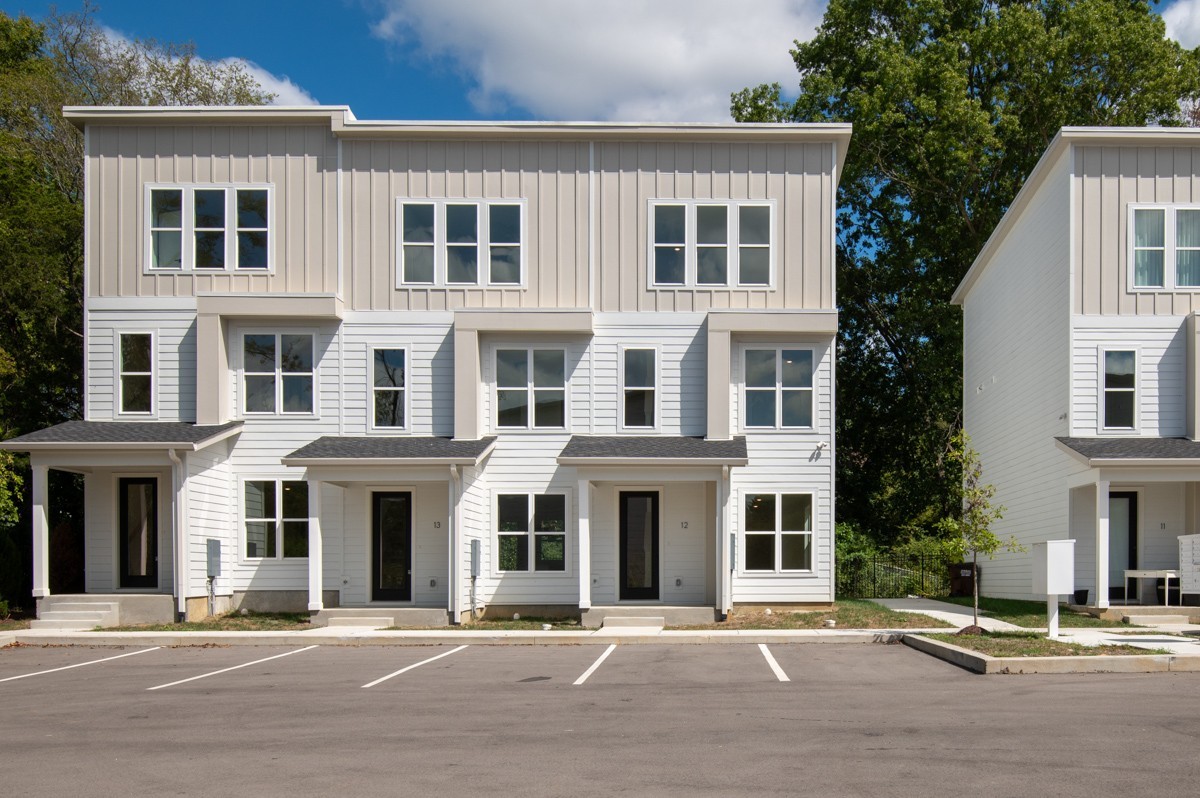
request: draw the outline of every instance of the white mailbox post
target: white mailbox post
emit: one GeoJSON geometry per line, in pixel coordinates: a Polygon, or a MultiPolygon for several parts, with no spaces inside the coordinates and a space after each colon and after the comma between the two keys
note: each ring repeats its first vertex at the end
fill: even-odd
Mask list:
{"type": "Polygon", "coordinates": [[[1050,639],[1058,639],[1059,623],[1059,596],[1074,593],[1074,540],[1054,540],[1033,544],[1033,569],[1032,580],[1033,594],[1047,595],[1048,630],[1050,639]]]}

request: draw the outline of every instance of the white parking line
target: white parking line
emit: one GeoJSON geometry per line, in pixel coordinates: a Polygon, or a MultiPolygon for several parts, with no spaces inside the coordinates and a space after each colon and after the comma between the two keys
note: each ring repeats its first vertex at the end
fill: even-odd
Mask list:
{"type": "Polygon", "coordinates": [[[780,682],[790,682],[789,678],[779,665],[765,644],[760,643],[758,646],[770,667],[780,682]]]}
{"type": "Polygon", "coordinates": [[[413,664],[366,684],[362,685],[362,688],[369,688],[423,665],[448,656],[464,649],[469,645],[462,645],[453,649],[419,662],[413,664]]]}
{"type": "Polygon", "coordinates": [[[4,682],[57,672],[113,660],[157,650],[162,647],[155,647],[144,649],[123,654],[85,662],[67,666],[0,679],[0,682],[4,682]]]}
{"type": "Polygon", "coordinates": [[[165,684],[147,688],[148,691],[153,691],[221,674],[298,653],[319,647],[316,644],[303,648],[242,664],[165,684]]]}
{"type": "Polygon", "coordinates": [[[618,644],[611,644],[605,651],[573,684],[576,685],[582,685],[599,667],[605,660],[616,648],[618,644]]]}

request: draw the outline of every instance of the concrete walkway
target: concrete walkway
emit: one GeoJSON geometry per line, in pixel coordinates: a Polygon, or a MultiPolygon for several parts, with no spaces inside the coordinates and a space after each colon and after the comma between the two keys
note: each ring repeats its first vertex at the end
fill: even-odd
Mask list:
{"type": "MultiPolygon", "coordinates": [[[[973,620],[973,608],[925,598],[909,597],[907,598],[881,598],[870,600],[895,611],[923,614],[952,624],[959,628],[971,625],[973,620]]],[[[989,631],[1020,631],[1024,628],[1010,623],[988,618],[981,612],[978,625],[989,631]]]]}

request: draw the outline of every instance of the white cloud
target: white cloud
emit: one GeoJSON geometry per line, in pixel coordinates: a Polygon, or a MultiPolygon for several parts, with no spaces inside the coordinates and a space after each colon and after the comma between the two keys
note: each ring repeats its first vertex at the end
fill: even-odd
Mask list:
{"type": "Polygon", "coordinates": [[[271,104],[278,106],[288,106],[319,105],[318,100],[286,76],[278,76],[251,61],[239,58],[222,59],[223,64],[234,62],[240,63],[251,76],[258,82],[262,89],[276,95],[271,104]]]}
{"type": "Polygon", "coordinates": [[[1200,44],[1200,0],[1178,0],[1162,11],[1162,16],[1166,24],[1166,35],[1170,38],[1175,40],[1187,48],[1194,48],[1200,44]]]}
{"type": "Polygon", "coordinates": [[[515,105],[542,119],[579,119],[641,121],[717,121],[729,119],[729,94],[743,87],[778,81],[789,87],[798,80],[789,52],[795,39],[810,39],[823,14],[827,0],[757,0],[751,4],[721,0],[384,0],[385,13],[374,29],[376,35],[418,55],[448,62],[472,83],[471,102],[482,114],[515,105]]]}

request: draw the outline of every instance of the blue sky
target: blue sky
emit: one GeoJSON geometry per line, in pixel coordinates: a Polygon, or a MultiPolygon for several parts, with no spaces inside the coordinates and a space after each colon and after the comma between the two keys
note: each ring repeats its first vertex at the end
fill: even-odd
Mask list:
{"type": "MultiPolygon", "coordinates": [[[[96,20],[123,37],[195,42],[199,56],[215,60],[243,58],[283,104],[310,103],[349,105],[359,119],[709,121],[727,120],[730,91],[775,80],[791,87],[797,78],[787,51],[794,39],[809,39],[819,22],[827,0],[406,0],[207,0],[197,3],[168,0],[97,0],[96,20]]],[[[1170,35],[1192,48],[1200,44],[1200,0],[1177,0],[1161,4],[1170,35]]],[[[52,3],[41,0],[0,0],[0,11],[43,18],[52,3]]],[[[79,0],[57,0],[61,11],[78,10],[79,0]]]]}

